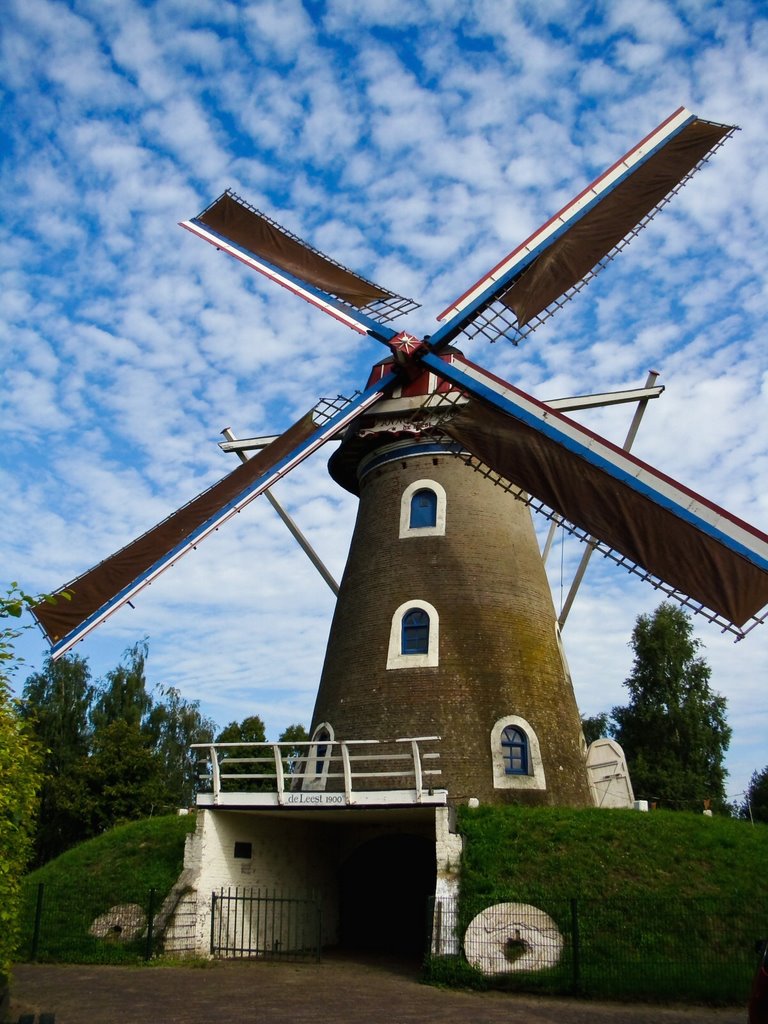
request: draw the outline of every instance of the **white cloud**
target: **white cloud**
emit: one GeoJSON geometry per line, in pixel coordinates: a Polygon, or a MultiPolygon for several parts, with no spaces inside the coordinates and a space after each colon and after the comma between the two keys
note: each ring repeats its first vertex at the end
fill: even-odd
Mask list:
{"type": "MultiPolygon", "coordinates": [[[[169,0],[149,6],[126,0],[30,1],[10,5],[0,46],[7,144],[0,159],[3,234],[0,324],[8,384],[0,399],[4,443],[0,472],[8,526],[0,548],[7,575],[34,589],[51,588],[125,542],[235,465],[215,447],[220,429],[230,423],[241,436],[284,429],[324,394],[351,393],[385,349],[336,325],[179,229],[175,222],[194,215],[227,185],[344,263],[425,303],[408,326],[431,332],[435,314],[682,101],[705,117],[741,123],[744,129],[612,265],[521,348],[468,343],[468,355],[543,397],[639,385],[653,365],[668,391],[649,409],[636,445],[641,456],[761,525],[768,523],[765,323],[766,309],[768,21],[758,2],[706,7],[689,1],[574,5],[567,0],[509,5],[500,19],[498,0],[300,4],[169,0]]],[[[266,502],[256,502],[113,618],[80,648],[102,672],[140,635],[151,634],[150,668],[224,721],[258,710],[275,736],[289,720],[309,720],[333,604],[329,591],[300,556],[266,502]]],[[[630,658],[626,644],[636,614],[654,607],[659,596],[601,561],[592,568],[566,628],[566,642],[580,705],[590,713],[620,702],[630,658]]],[[[733,783],[742,788],[757,763],[768,714],[762,694],[768,651],[763,629],[736,646],[701,626],[715,669],[713,683],[729,697],[734,728],[733,783]]],[[[278,491],[337,575],[341,574],[356,503],[329,481],[321,455],[277,486],[278,491]]],[[[622,441],[630,415],[594,413],[588,423],[622,441]]],[[[31,666],[42,657],[42,645],[25,640],[31,666]]],[[[574,565],[580,551],[567,547],[563,565],[574,565]]]]}

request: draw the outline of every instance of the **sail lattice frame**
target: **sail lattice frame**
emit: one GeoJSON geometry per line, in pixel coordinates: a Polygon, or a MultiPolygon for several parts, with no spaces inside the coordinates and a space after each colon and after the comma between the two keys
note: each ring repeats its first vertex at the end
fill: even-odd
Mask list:
{"type": "MultiPolygon", "coordinates": [[[[584,275],[525,324],[519,324],[515,312],[504,303],[504,297],[536,266],[536,260],[524,269],[520,275],[511,281],[508,288],[497,295],[468,322],[458,336],[470,339],[480,334],[492,343],[504,339],[516,346],[559,310],[575,295],[585,287],[630,243],[691,179],[696,172],[703,166],[739,128],[731,127],[693,167],[638,222],[584,275]]],[[[715,122],[700,121],[700,123],[716,125],[715,122]]]]}

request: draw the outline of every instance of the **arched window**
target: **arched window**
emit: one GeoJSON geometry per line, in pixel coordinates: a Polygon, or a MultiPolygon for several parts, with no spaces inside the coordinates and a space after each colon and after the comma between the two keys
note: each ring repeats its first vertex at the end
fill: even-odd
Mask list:
{"type": "Polygon", "coordinates": [[[323,770],[326,756],[328,752],[328,744],[331,739],[330,731],[326,727],[321,727],[316,733],[315,738],[317,745],[312,748],[315,756],[315,773],[320,774],[323,770]]]}
{"type": "Polygon", "coordinates": [[[539,740],[533,726],[525,719],[516,715],[508,715],[496,721],[491,731],[490,742],[494,789],[529,790],[546,790],[546,778],[539,740]]]}
{"type": "Polygon", "coordinates": [[[439,635],[440,627],[438,610],[429,602],[418,597],[402,603],[392,615],[387,656],[387,669],[409,669],[427,667],[436,667],[439,663],[439,635]]]}
{"type": "Polygon", "coordinates": [[[411,498],[410,509],[409,529],[416,529],[435,528],[437,520],[437,496],[434,490],[427,488],[421,488],[415,492],[411,498]]]}
{"type": "Polygon", "coordinates": [[[302,790],[325,790],[328,774],[333,753],[334,731],[332,726],[326,722],[322,722],[314,730],[305,763],[300,767],[302,790]]]}
{"type": "Polygon", "coordinates": [[[438,481],[425,478],[414,481],[405,488],[401,496],[399,539],[444,536],[446,531],[446,510],[447,502],[445,489],[438,481]]]}
{"type": "Polygon", "coordinates": [[[508,725],[502,732],[501,742],[505,773],[509,775],[528,775],[528,740],[526,734],[520,729],[508,725]]]}
{"type": "Polygon", "coordinates": [[[430,621],[428,613],[420,608],[413,608],[402,617],[401,654],[405,655],[426,654],[429,649],[429,633],[430,621]]]}

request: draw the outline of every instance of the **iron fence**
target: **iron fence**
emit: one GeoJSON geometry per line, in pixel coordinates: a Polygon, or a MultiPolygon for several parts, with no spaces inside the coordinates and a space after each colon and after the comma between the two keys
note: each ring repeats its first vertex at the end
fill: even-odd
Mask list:
{"type": "Polygon", "coordinates": [[[745,1001],[755,967],[755,941],[768,931],[768,904],[765,900],[708,898],[649,897],[642,900],[614,898],[571,898],[513,894],[501,899],[432,899],[429,913],[430,929],[426,966],[428,976],[434,980],[478,987],[620,999],[650,999],[731,1004],[745,1001]]]}
{"type": "Polygon", "coordinates": [[[211,914],[210,951],[213,956],[291,960],[320,960],[321,948],[321,911],[319,901],[312,896],[298,897],[272,891],[250,888],[224,888],[212,894],[211,914]]]}

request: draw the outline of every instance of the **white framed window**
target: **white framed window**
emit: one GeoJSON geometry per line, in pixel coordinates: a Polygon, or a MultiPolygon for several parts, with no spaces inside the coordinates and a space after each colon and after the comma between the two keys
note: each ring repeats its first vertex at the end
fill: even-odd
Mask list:
{"type": "Polygon", "coordinates": [[[490,737],[494,788],[501,789],[546,790],[546,782],[539,742],[535,732],[524,718],[514,715],[509,715],[498,720],[493,727],[490,737]]]}
{"type": "Polygon", "coordinates": [[[423,600],[416,599],[401,604],[392,616],[387,662],[387,669],[391,669],[438,666],[439,661],[439,614],[432,604],[423,600]]]}
{"type": "Polygon", "coordinates": [[[441,536],[445,534],[446,522],[446,491],[436,480],[422,479],[414,482],[404,489],[401,500],[399,539],[429,536],[441,536]]]}

